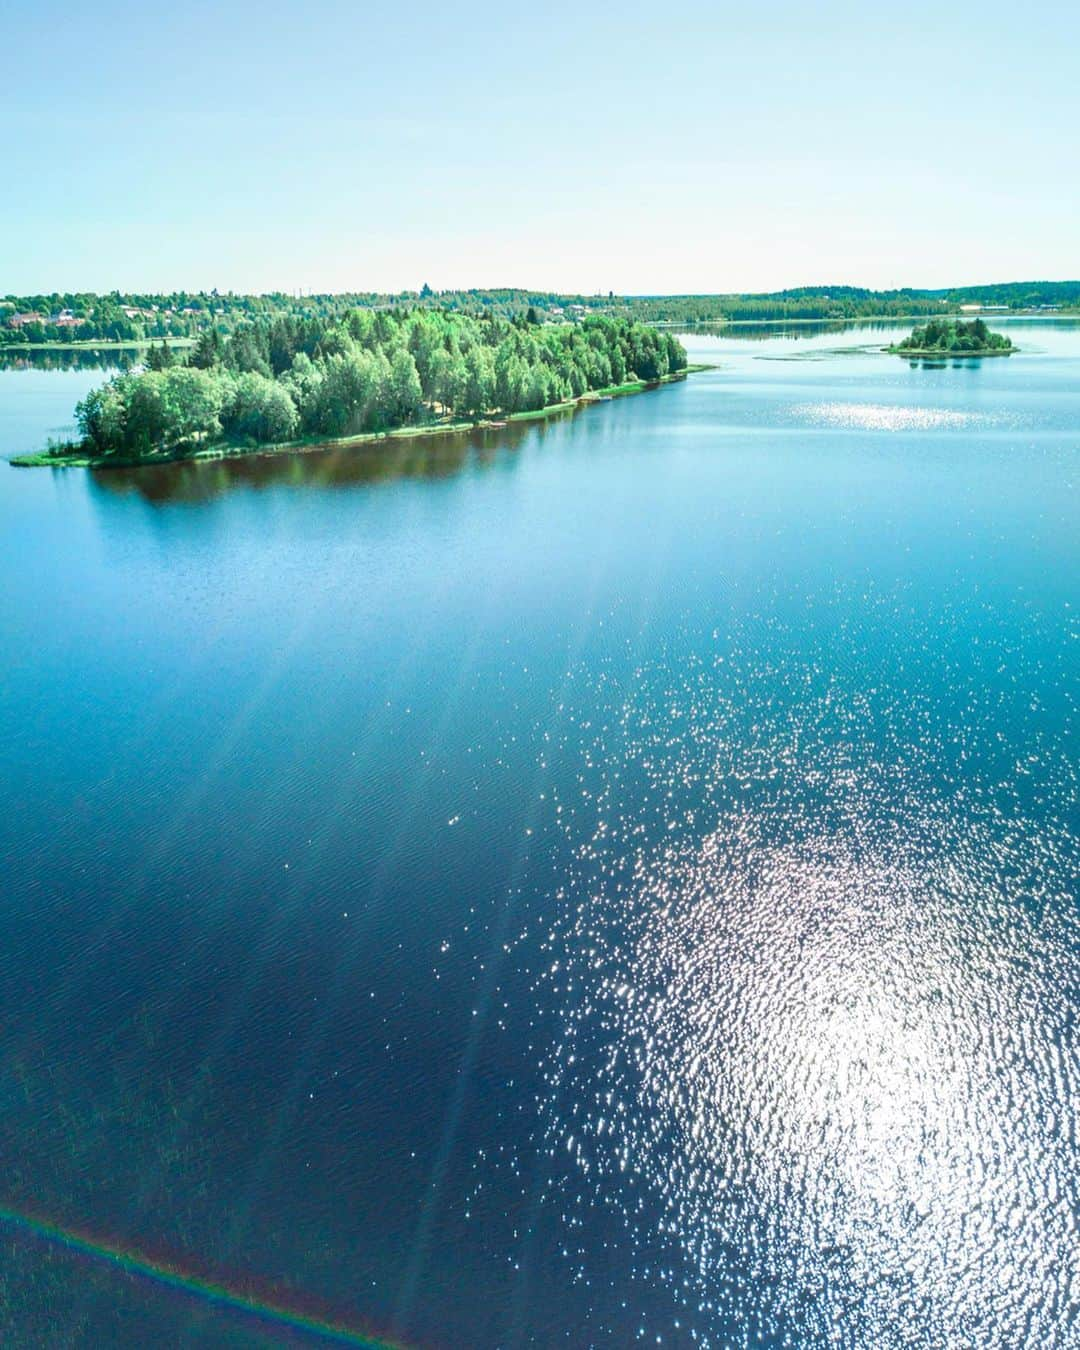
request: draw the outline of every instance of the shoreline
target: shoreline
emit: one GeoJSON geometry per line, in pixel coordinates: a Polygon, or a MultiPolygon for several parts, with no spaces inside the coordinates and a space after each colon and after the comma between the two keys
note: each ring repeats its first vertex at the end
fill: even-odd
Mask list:
{"type": "Polygon", "coordinates": [[[934,348],[912,349],[891,346],[880,349],[885,353],[898,356],[924,359],[931,357],[939,359],[952,358],[981,358],[991,356],[1009,356],[1016,353],[1019,349],[1013,345],[1007,348],[985,348],[973,350],[961,350],[934,348]]]}
{"type": "MultiPolygon", "coordinates": [[[[779,325],[842,324],[847,325],[918,322],[933,319],[959,320],[980,317],[1000,321],[1015,319],[1033,319],[1050,322],[1059,319],[1073,320],[1080,319],[1080,306],[1046,311],[1035,308],[980,311],[971,315],[960,310],[939,312],[842,316],[749,318],[718,316],[714,318],[681,320],[663,319],[643,321],[653,328],[687,330],[696,328],[779,325]]],[[[0,355],[7,351],[16,352],[94,350],[111,351],[139,350],[165,342],[172,348],[179,350],[194,347],[199,339],[195,337],[166,337],[118,340],[102,339],[78,339],[70,341],[12,342],[0,344],[0,355]]]]}
{"type": "Polygon", "coordinates": [[[652,391],[663,385],[684,381],[688,375],[717,368],[709,363],[689,363],[685,369],[649,381],[635,380],[587,392],[580,397],[534,410],[508,414],[504,417],[488,417],[395,428],[389,431],[364,433],[338,438],[309,438],[285,442],[243,446],[221,443],[191,451],[170,451],[139,457],[97,456],[76,447],[61,456],[42,451],[12,457],[8,462],[14,468],[42,467],[57,468],[125,468],[202,460],[238,459],[261,454],[296,454],[328,449],[345,449],[392,440],[425,438],[477,430],[499,430],[512,423],[542,419],[602,401],[652,391]]]}
{"type": "Polygon", "coordinates": [[[196,345],[198,339],[190,338],[171,338],[167,337],[124,340],[99,340],[89,339],[66,342],[59,341],[39,342],[6,343],[0,346],[0,355],[7,351],[20,352],[46,351],[51,352],[78,351],[110,351],[139,350],[166,343],[171,349],[186,350],[196,345]]]}
{"type": "Polygon", "coordinates": [[[941,319],[953,321],[987,317],[994,321],[1006,321],[1018,318],[1051,321],[1058,319],[1080,319],[1080,310],[1057,311],[1047,314],[1034,310],[1018,310],[1006,312],[978,313],[971,315],[958,311],[927,314],[913,313],[907,314],[865,315],[855,317],[783,318],[726,318],[687,320],[651,320],[651,326],[663,329],[687,330],[714,327],[801,325],[822,324],[856,326],[863,324],[899,324],[941,319]]]}

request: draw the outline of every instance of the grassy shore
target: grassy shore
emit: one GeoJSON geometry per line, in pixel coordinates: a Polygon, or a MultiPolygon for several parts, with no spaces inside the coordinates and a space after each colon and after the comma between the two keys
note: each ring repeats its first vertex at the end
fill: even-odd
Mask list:
{"type": "Polygon", "coordinates": [[[236,458],[248,455],[298,453],[329,448],[347,448],[396,439],[417,439],[479,429],[494,429],[512,422],[542,419],[603,400],[649,391],[661,385],[684,380],[687,375],[715,368],[707,364],[690,364],[685,370],[673,373],[654,381],[635,380],[588,392],[577,399],[558,403],[533,411],[509,414],[504,420],[490,417],[466,420],[443,419],[426,425],[401,427],[387,432],[373,432],[332,439],[314,437],[273,444],[237,445],[221,443],[192,450],[170,450],[139,457],[98,456],[91,454],[82,446],[63,447],[59,453],[49,450],[14,457],[9,462],[16,467],[91,468],[126,468],[179,461],[236,458]]]}

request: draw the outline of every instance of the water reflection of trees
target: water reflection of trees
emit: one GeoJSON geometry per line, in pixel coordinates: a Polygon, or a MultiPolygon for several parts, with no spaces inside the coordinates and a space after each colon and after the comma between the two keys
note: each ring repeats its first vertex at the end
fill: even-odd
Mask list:
{"type": "Polygon", "coordinates": [[[99,370],[110,372],[127,369],[140,360],[142,355],[137,349],[102,348],[38,349],[30,348],[10,349],[0,348],[0,370],[33,370],[56,371],[79,370],[99,370]]]}
{"type": "MultiPolygon", "coordinates": [[[[779,320],[775,321],[733,320],[723,323],[696,323],[683,326],[670,325],[674,334],[692,337],[702,335],[735,338],[739,340],[793,339],[858,332],[867,334],[888,333],[911,326],[909,319],[893,318],[830,320],[779,320]]],[[[1022,334],[1026,325],[1051,323],[1056,331],[1080,327],[1080,320],[1067,316],[1057,316],[994,314],[991,320],[1012,326],[1015,333],[1022,334]]]]}
{"type": "Polygon", "coordinates": [[[541,421],[512,422],[502,428],[475,428],[460,432],[427,437],[395,437],[353,446],[331,446],[298,452],[256,453],[221,460],[193,460],[125,468],[91,470],[95,487],[112,494],[136,494],[151,504],[195,503],[208,501],[237,489],[257,490],[274,487],[347,487],[406,479],[449,479],[466,470],[485,469],[519,448],[528,435],[542,433],[555,421],[563,421],[575,415],[569,411],[541,421]]]}
{"type": "Polygon", "coordinates": [[[739,340],[804,339],[828,334],[837,335],[850,332],[873,334],[879,332],[894,332],[899,324],[894,320],[877,320],[863,321],[841,320],[787,321],[733,321],[721,324],[699,324],[676,330],[692,337],[700,335],[735,338],[739,340]]]}

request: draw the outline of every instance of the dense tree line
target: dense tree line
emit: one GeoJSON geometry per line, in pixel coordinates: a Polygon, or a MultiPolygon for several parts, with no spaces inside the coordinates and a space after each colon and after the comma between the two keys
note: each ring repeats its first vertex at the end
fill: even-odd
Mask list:
{"type": "Polygon", "coordinates": [[[975,303],[987,306],[1015,309],[1063,308],[1070,309],[1080,308],[1080,281],[1047,282],[1043,281],[981,285],[952,289],[945,293],[947,299],[954,304],[975,303]]]}
{"type": "Polygon", "coordinates": [[[938,314],[955,307],[939,295],[909,290],[880,292],[860,288],[838,287],[801,288],[759,295],[737,295],[640,297],[632,305],[635,316],[647,322],[659,322],[673,325],[739,321],[842,320],[878,317],[906,317],[938,314]]]}
{"type": "Polygon", "coordinates": [[[536,410],[633,379],[652,381],[686,368],[686,352],[673,336],[625,318],[591,317],[578,324],[549,325],[416,307],[410,310],[355,309],[335,321],[292,315],[244,325],[225,337],[215,327],[204,332],[192,350],[179,354],[165,342],[150,349],[144,369],[118,375],[79,403],[75,414],[87,448],[98,455],[137,456],[214,444],[255,445],[309,437],[336,437],[387,430],[434,420],[536,410]]]}
{"type": "Polygon", "coordinates": [[[839,320],[872,317],[931,317],[952,312],[965,303],[1022,308],[1080,308],[1080,282],[1024,282],[951,289],[878,291],[848,286],[801,287],[771,293],[668,296],[617,296],[611,292],[586,296],[508,288],[436,291],[425,285],[416,291],[294,295],[279,292],[260,295],[180,291],[164,294],[122,293],[58,293],[0,298],[0,344],[90,341],[132,342],[164,339],[193,339],[213,329],[225,336],[243,327],[287,318],[325,323],[344,320],[354,309],[383,310],[417,309],[501,318],[521,318],[530,313],[538,320],[560,324],[598,314],[673,325],[739,320],[839,320]],[[41,315],[41,320],[24,321],[29,314],[41,315]]]}

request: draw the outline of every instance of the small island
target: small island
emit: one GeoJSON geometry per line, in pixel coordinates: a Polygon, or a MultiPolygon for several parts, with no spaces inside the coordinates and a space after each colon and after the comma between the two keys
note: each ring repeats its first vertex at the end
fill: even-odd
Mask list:
{"type": "Polygon", "coordinates": [[[888,353],[910,357],[937,356],[987,356],[1008,355],[1017,350],[1009,337],[991,331],[981,318],[967,322],[941,319],[935,319],[914,330],[906,339],[887,348],[888,353]]]}
{"type": "Polygon", "coordinates": [[[203,333],[193,348],[181,353],[163,343],[148,350],[143,368],[114,377],[78,404],[75,415],[82,438],[11,460],[16,465],[101,467],[375,440],[387,436],[431,435],[470,426],[506,425],[500,420],[542,416],[592,400],[632,392],[686,376],[687,352],[675,337],[632,319],[592,316],[558,325],[542,323],[532,314],[512,319],[417,308],[379,311],[356,309],[342,318],[284,318],[246,324],[225,335],[213,328],[203,333]]]}

